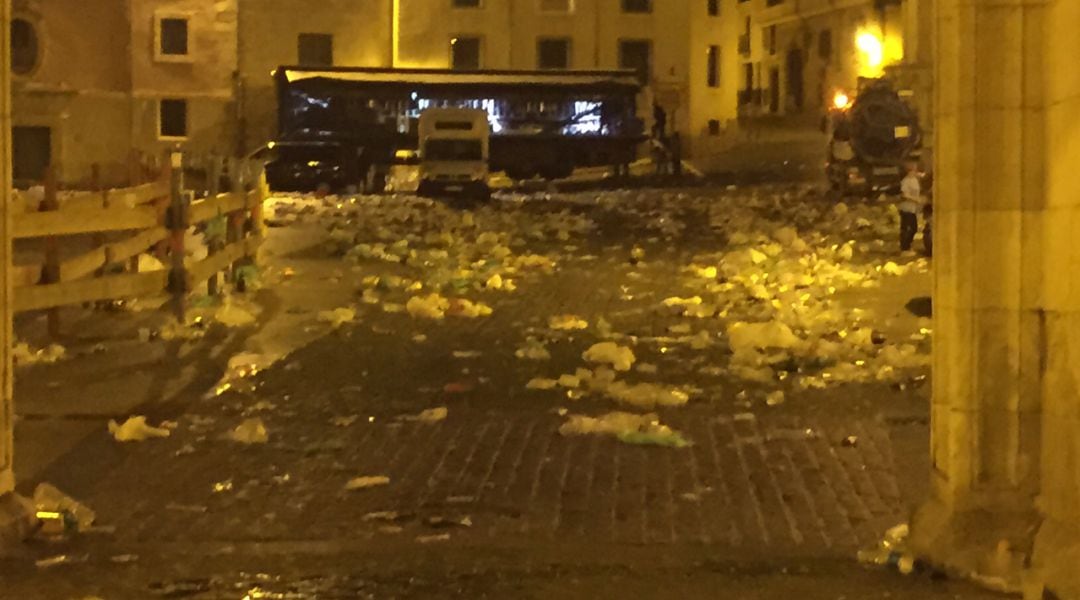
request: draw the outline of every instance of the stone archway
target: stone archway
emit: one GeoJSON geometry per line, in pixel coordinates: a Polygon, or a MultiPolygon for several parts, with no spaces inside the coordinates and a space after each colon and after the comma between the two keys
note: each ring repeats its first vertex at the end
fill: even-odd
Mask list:
{"type": "Polygon", "coordinates": [[[1001,0],[992,3],[938,0],[935,15],[937,27],[936,67],[935,320],[934,395],[932,410],[933,499],[916,514],[912,542],[918,552],[933,562],[1002,587],[1036,593],[1043,583],[1060,598],[1080,598],[1080,426],[1080,283],[1080,256],[1075,239],[1080,222],[1080,195],[1074,170],[1080,162],[1080,78],[1072,62],[1080,47],[1073,25],[1080,21],[1080,3],[1070,0],[1001,0]]]}

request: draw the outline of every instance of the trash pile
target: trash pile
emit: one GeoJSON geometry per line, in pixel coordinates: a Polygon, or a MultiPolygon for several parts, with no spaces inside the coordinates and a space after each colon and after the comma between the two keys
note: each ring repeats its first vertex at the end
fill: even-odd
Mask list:
{"type": "Polygon", "coordinates": [[[659,417],[655,414],[646,414],[642,415],[623,412],[613,412],[597,417],[581,415],[570,415],[567,420],[558,430],[562,436],[587,435],[599,435],[612,436],[623,442],[632,444],[665,446],[679,448],[687,447],[691,444],[680,434],[669,427],[660,423],[659,417]]]}
{"type": "Polygon", "coordinates": [[[921,319],[919,331],[904,339],[888,339],[875,327],[874,316],[862,309],[843,305],[838,296],[848,290],[879,287],[884,279],[930,268],[924,258],[901,265],[887,258],[895,233],[890,211],[882,206],[812,203],[781,195],[766,198],[754,195],[740,203],[727,203],[711,224],[715,233],[729,241],[723,252],[697,255],[683,270],[683,292],[664,299],[657,308],[685,321],[670,330],[684,333],[701,326],[698,337],[684,335],[676,340],[698,350],[709,346],[709,329],[720,329],[730,353],[726,371],[742,380],[772,385],[789,379],[803,389],[822,388],[841,383],[896,382],[930,366],[930,320],[921,319]],[[699,322],[717,319],[719,327],[699,322]]]}
{"type": "Polygon", "coordinates": [[[561,243],[590,232],[595,225],[588,219],[568,211],[529,212],[488,205],[471,211],[455,210],[439,202],[408,196],[380,197],[373,196],[312,198],[300,196],[282,196],[272,200],[274,223],[315,222],[327,230],[326,251],[356,265],[383,265],[382,274],[361,277],[358,290],[362,304],[381,305],[385,312],[406,312],[416,319],[439,320],[449,316],[475,318],[491,315],[491,306],[466,296],[515,292],[521,279],[553,273],[557,266],[556,257],[523,251],[530,243],[547,241],[561,243]]]}

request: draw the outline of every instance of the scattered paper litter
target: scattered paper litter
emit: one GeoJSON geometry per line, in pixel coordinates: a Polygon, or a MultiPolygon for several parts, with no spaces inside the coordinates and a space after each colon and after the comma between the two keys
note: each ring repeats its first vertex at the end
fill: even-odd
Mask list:
{"type": "Polygon", "coordinates": [[[523,346],[515,351],[515,356],[520,359],[527,360],[543,361],[551,359],[551,354],[542,343],[534,339],[530,338],[523,346]]]}
{"type": "Polygon", "coordinates": [[[436,320],[443,319],[450,305],[449,301],[438,294],[432,294],[424,297],[418,296],[410,298],[406,304],[406,310],[411,317],[420,318],[436,320]]]}
{"type": "Polygon", "coordinates": [[[246,444],[263,444],[268,442],[269,438],[268,430],[261,418],[250,418],[245,420],[228,434],[228,438],[236,442],[246,444]]]}
{"type": "Polygon", "coordinates": [[[356,318],[356,310],[352,308],[344,307],[331,310],[318,312],[317,318],[319,322],[328,323],[336,328],[341,326],[346,323],[354,322],[356,318]]]}
{"type": "Polygon", "coordinates": [[[609,364],[617,371],[629,371],[636,359],[634,354],[630,348],[620,346],[612,342],[602,342],[593,345],[582,355],[583,359],[589,362],[598,363],[609,364]]]}
{"type": "Polygon", "coordinates": [[[363,476],[350,479],[345,486],[345,490],[352,491],[388,485],[391,482],[388,476],[363,476]]]}
{"type": "Polygon", "coordinates": [[[559,315],[549,318],[549,328],[556,330],[561,330],[565,331],[572,330],[583,330],[588,328],[588,322],[575,315],[559,315]]]}
{"type": "Polygon", "coordinates": [[[445,420],[448,415],[448,407],[437,407],[435,408],[427,409],[416,415],[406,415],[398,418],[399,420],[412,422],[433,423],[439,422],[445,420]]]}
{"type": "Polygon", "coordinates": [[[606,435],[615,437],[625,443],[641,445],[655,445],[682,448],[688,446],[689,442],[680,434],[669,427],[661,424],[656,414],[637,414],[622,412],[613,412],[597,417],[581,415],[570,415],[566,422],[558,429],[562,436],[585,435],[606,435]]]}
{"type": "Polygon", "coordinates": [[[128,419],[122,425],[113,420],[108,423],[108,430],[115,440],[121,442],[133,442],[156,438],[165,438],[171,436],[171,431],[165,428],[150,426],[147,422],[145,416],[133,416],[128,419]]]}
{"type": "Polygon", "coordinates": [[[533,390],[551,390],[559,385],[559,381],[553,379],[541,378],[535,378],[527,382],[526,389],[533,390]]]}
{"type": "Polygon", "coordinates": [[[214,319],[218,322],[227,327],[245,327],[254,324],[257,320],[255,313],[250,308],[238,305],[231,300],[231,298],[227,298],[224,304],[217,309],[214,313],[214,319]]]}

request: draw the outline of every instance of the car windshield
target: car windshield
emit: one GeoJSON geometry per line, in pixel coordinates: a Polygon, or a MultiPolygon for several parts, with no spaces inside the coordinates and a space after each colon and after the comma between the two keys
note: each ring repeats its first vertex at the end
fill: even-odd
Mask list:
{"type": "Polygon", "coordinates": [[[429,160],[462,161],[478,161],[483,159],[482,144],[479,140],[447,139],[434,139],[426,142],[424,159],[429,160]]]}

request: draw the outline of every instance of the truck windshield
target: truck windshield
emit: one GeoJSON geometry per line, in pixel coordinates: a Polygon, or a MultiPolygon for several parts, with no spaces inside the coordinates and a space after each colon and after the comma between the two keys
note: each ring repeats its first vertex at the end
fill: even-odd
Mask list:
{"type": "Polygon", "coordinates": [[[479,140],[445,139],[435,139],[426,141],[424,157],[427,160],[458,161],[479,161],[483,159],[482,144],[479,140]]]}

